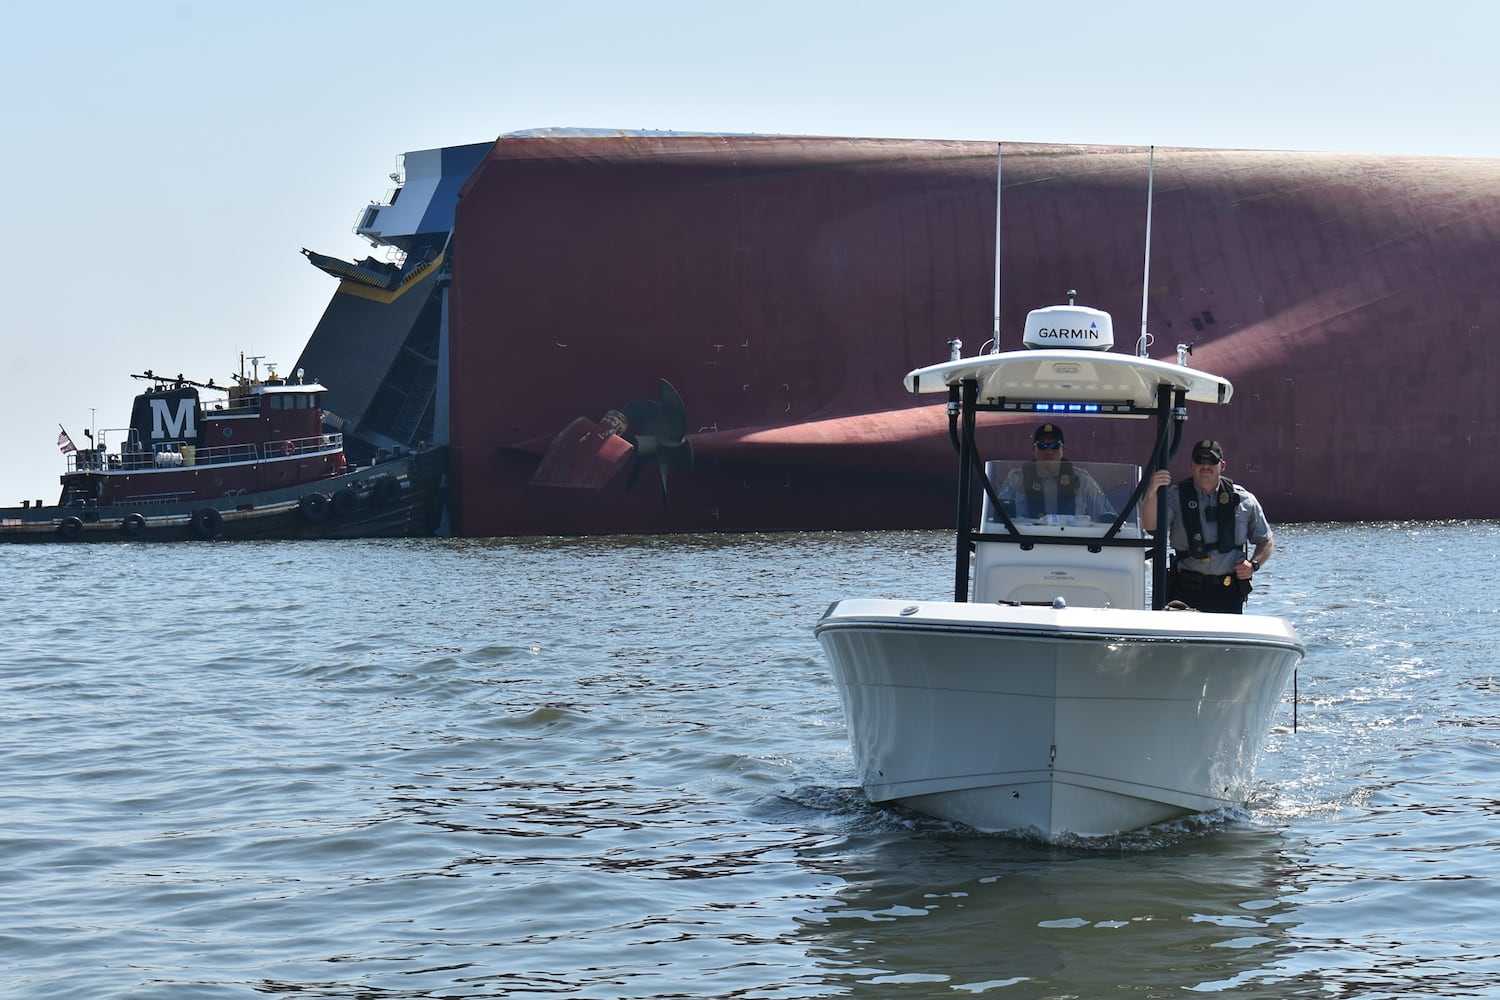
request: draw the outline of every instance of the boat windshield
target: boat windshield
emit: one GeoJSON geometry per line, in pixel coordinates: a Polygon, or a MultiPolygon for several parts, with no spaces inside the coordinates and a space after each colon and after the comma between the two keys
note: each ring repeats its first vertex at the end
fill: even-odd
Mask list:
{"type": "MultiPolygon", "coordinates": [[[[986,462],[986,474],[1006,512],[1017,527],[1024,532],[1028,526],[1059,527],[1096,527],[1102,532],[1127,505],[1140,479],[1140,466],[1102,462],[1037,462],[1031,459],[1000,459],[986,462]]],[[[1003,521],[996,509],[990,491],[985,491],[983,508],[984,531],[1002,530],[1003,521]]],[[[1138,525],[1138,512],[1132,507],[1124,523],[1127,528],[1138,525]]]]}

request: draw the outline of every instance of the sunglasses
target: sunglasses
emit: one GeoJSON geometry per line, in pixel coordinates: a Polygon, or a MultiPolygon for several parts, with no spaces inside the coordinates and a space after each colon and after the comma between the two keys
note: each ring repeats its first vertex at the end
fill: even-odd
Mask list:
{"type": "Polygon", "coordinates": [[[1062,448],[1062,442],[1058,441],[1039,441],[1034,443],[1034,448],[1045,450],[1058,450],[1062,448]]]}
{"type": "Polygon", "coordinates": [[[1193,464],[1204,466],[1216,465],[1220,464],[1220,460],[1211,456],[1203,456],[1195,455],[1192,459],[1193,464]]]}

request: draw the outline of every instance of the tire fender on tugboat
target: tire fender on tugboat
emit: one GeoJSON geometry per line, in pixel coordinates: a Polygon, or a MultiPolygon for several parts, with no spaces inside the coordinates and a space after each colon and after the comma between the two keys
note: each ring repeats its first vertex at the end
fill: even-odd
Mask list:
{"type": "Polygon", "coordinates": [[[372,483],[371,493],[378,507],[388,507],[396,503],[401,498],[401,484],[394,476],[386,475],[378,478],[372,483]]]}
{"type": "Polygon", "coordinates": [[[347,486],[337,491],[333,496],[331,503],[334,514],[343,518],[353,517],[357,512],[360,502],[359,492],[353,486],[347,486]]]}
{"type": "Polygon", "coordinates": [[[59,535],[67,539],[77,539],[83,534],[83,524],[80,518],[73,516],[69,516],[61,521],[58,528],[59,535]]]}
{"type": "Polygon", "coordinates": [[[195,534],[204,539],[210,539],[218,535],[222,527],[222,514],[216,509],[209,507],[204,507],[194,512],[191,519],[191,527],[195,534]]]}
{"type": "Polygon", "coordinates": [[[146,527],[146,521],[143,515],[137,512],[132,512],[124,517],[121,522],[121,529],[128,537],[139,537],[144,531],[146,527]]]}
{"type": "Polygon", "coordinates": [[[329,500],[324,494],[314,492],[303,496],[299,502],[299,508],[304,518],[311,522],[318,522],[324,520],[329,512],[329,500]]]}

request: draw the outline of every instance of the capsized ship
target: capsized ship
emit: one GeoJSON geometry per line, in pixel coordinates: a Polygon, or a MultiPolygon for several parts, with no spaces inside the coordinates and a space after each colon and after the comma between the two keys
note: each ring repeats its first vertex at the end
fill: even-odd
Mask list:
{"type": "MultiPolygon", "coordinates": [[[[362,211],[357,229],[390,258],[347,261],[308,251],[309,259],[340,283],[299,364],[328,378],[330,420],[355,452],[450,444],[452,530],[459,535],[502,535],[939,527],[952,523],[944,408],[907,396],[886,375],[947,357],[949,341],[1010,346],[1029,303],[1077,289],[1080,300],[1118,316],[1140,314],[1152,357],[1183,352],[1242,387],[1234,403],[1191,430],[1226,442],[1231,474],[1251,484],[1275,521],[1500,516],[1500,471],[1492,462],[1388,489],[1392,475],[1427,462],[1436,443],[1478,456],[1500,448],[1489,334],[1500,325],[1500,300],[1483,294],[1500,242],[1500,160],[1156,148],[1153,197],[1148,200],[1148,148],[924,140],[543,130],[503,135],[494,142],[407,154],[396,192],[362,211]],[[1389,406],[1393,394],[1433,400],[1427,411],[1389,406]],[[1150,204],[1149,283],[1141,303],[1150,204]],[[859,504],[848,503],[850,482],[863,484],[859,504]]],[[[1088,424],[1067,428],[1076,455],[1113,451],[1131,431],[1088,424]]],[[[979,421],[981,443],[1013,421],[1003,413],[979,421]]]]}

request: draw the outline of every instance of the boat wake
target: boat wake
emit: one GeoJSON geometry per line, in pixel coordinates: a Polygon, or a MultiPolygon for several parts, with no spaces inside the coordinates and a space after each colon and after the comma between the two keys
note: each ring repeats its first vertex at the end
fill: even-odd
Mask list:
{"type": "Polygon", "coordinates": [[[808,812],[822,818],[835,820],[845,834],[864,836],[895,832],[935,835],[983,835],[962,824],[912,811],[895,803],[872,803],[860,787],[801,786],[778,794],[775,800],[782,818],[805,820],[808,812]]]}
{"type": "Polygon", "coordinates": [[[1192,814],[1177,819],[1109,836],[1087,837],[1070,834],[1047,836],[1036,830],[985,832],[955,821],[930,816],[894,803],[872,803],[860,787],[801,786],[776,795],[778,819],[794,819],[806,811],[837,822],[842,833],[853,836],[874,836],[890,833],[981,841],[988,840],[1053,849],[1062,848],[1088,853],[1110,852],[1141,853],[1179,846],[1238,827],[1261,825],[1249,808],[1233,807],[1192,814]]]}

